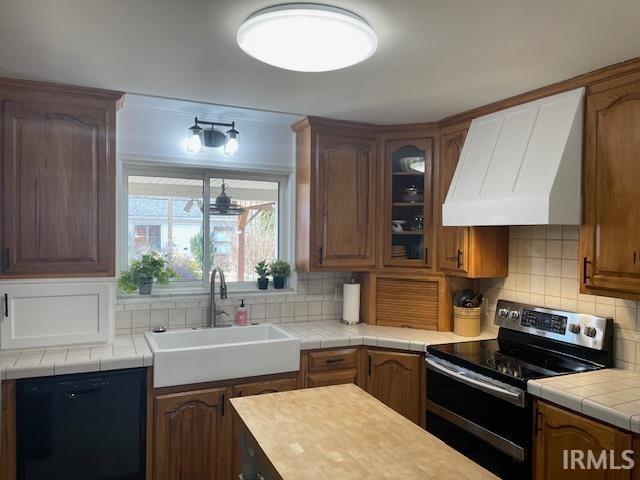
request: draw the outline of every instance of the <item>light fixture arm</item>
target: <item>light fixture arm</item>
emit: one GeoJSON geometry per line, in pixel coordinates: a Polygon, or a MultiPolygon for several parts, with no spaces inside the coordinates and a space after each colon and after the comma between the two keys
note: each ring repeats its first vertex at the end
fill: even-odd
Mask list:
{"type": "Polygon", "coordinates": [[[197,126],[201,125],[205,125],[213,127],[217,126],[230,127],[233,129],[235,128],[235,122],[227,123],[217,122],[213,122],[201,120],[200,121],[196,115],[195,120],[195,125],[197,126]]]}

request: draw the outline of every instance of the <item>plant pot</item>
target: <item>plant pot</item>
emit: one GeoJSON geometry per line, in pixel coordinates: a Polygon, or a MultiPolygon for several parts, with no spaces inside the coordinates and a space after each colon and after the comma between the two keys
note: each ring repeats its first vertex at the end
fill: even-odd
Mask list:
{"type": "Polygon", "coordinates": [[[152,291],[153,281],[153,277],[141,277],[138,284],[139,290],[139,294],[142,295],[150,295],[152,291]]]}
{"type": "Polygon", "coordinates": [[[268,277],[259,277],[257,280],[258,289],[263,290],[267,290],[269,282],[269,281],[268,277]]]}
{"type": "Polygon", "coordinates": [[[282,289],[285,287],[286,277],[273,277],[273,282],[275,290],[276,289],[282,289]]]}

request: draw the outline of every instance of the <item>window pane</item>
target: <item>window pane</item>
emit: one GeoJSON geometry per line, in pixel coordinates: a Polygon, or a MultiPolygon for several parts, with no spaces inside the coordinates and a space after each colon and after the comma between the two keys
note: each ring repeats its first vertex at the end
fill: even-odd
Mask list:
{"type": "MultiPolygon", "coordinates": [[[[212,265],[218,265],[225,271],[225,279],[229,282],[256,281],[255,265],[262,260],[271,261],[278,256],[277,245],[278,221],[278,203],[279,183],[248,180],[224,180],[227,195],[231,197],[233,214],[223,208],[212,209],[210,217],[212,265]]],[[[211,204],[216,205],[216,199],[222,192],[222,179],[210,179],[211,204]]]]}
{"type": "Polygon", "coordinates": [[[203,223],[203,181],[177,178],[142,176],[128,176],[128,261],[139,258],[145,253],[158,252],[167,258],[168,264],[176,271],[178,278],[174,281],[201,281],[203,277],[202,267],[203,239],[202,233],[203,223]]]}

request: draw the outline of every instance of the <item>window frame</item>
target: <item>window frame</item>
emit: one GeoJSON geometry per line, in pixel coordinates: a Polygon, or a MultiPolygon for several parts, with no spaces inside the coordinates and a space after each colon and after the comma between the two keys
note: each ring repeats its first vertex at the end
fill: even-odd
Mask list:
{"type": "MultiPolygon", "coordinates": [[[[179,178],[198,180],[203,181],[203,204],[207,204],[211,197],[210,179],[249,180],[275,182],[279,183],[278,194],[276,244],[278,257],[292,263],[293,255],[293,241],[295,233],[293,202],[294,195],[292,175],[279,172],[225,170],[217,168],[205,168],[186,165],[172,166],[153,164],[128,164],[123,162],[120,176],[118,200],[119,230],[117,243],[118,273],[128,268],[128,221],[129,217],[128,200],[128,176],[141,176],[179,178]]],[[[203,260],[203,277],[201,281],[171,283],[165,286],[154,285],[154,296],[209,294],[209,276],[211,267],[207,254],[203,260]]],[[[228,288],[229,293],[266,293],[258,289],[254,280],[243,282],[229,282],[228,288]]],[[[208,233],[203,238],[203,252],[208,252],[210,247],[210,216],[203,213],[203,231],[208,233]]],[[[295,272],[292,272],[289,291],[296,289],[295,272]]]]}

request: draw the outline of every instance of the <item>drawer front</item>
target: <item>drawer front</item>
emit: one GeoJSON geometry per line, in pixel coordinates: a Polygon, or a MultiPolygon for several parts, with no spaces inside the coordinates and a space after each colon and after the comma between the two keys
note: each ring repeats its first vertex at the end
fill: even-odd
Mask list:
{"type": "Polygon", "coordinates": [[[354,383],[352,384],[357,384],[357,370],[348,370],[332,371],[317,373],[310,373],[307,378],[307,388],[313,388],[318,387],[354,383]]]}
{"type": "Polygon", "coordinates": [[[311,352],[309,354],[309,364],[308,368],[310,372],[316,372],[336,370],[351,369],[357,368],[357,349],[353,348],[346,349],[311,352]]]}

